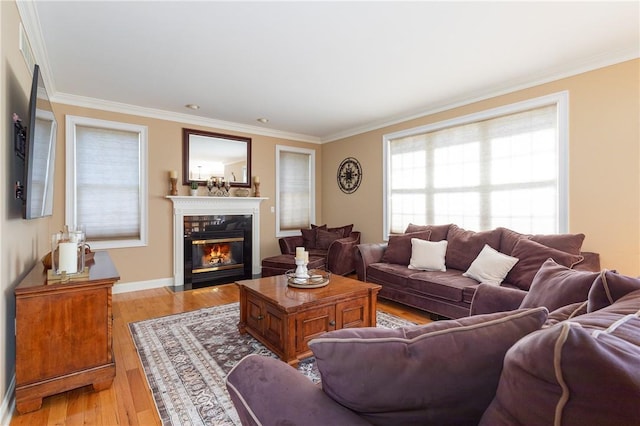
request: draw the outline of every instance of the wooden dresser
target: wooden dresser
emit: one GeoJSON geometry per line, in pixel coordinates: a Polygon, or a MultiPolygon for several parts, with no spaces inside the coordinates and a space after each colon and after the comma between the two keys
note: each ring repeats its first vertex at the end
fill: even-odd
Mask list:
{"type": "Polygon", "coordinates": [[[44,397],[91,384],[96,392],[110,387],[115,376],[115,362],[112,350],[112,285],[119,280],[119,275],[107,252],[96,252],[94,258],[87,262],[89,277],[64,283],[56,282],[48,283],[46,272],[42,264],[36,265],[15,289],[16,303],[16,407],[19,414],[39,409],[44,397]]]}

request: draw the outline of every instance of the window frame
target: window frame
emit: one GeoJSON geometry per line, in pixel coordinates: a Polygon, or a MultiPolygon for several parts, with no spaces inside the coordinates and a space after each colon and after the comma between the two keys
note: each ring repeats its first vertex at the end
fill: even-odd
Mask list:
{"type": "Polygon", "coordinates": [[[417,127],[403,130],[383,135],[382,141],[383,159],[383,223],[382,236],[384,241],[388,241],[391,227],[390,206],[391,189],[389,183],[389,178],[391,169],[390,146],[392,140],[432,132],[446,128],[454,127],[487,120],[546,106],[556,105],[558,138],[558,228],[560,233],[568,233],[568,191],[569,177],[568,173],[569,157],[569,95],[568,91],[563,91],[474,113],[417,127]]]}
{"type": "Polygon", "coordinates": [[[316,209],[316,183],[315,168],[316,158],[315,160],[316,151],[312,149],[294,147],[282,145],[276,145],[275,162],[276,187],[275,190],[275,232],[277,238],[291,236],[301,235],[300,230],[281,230],[280,225],[280,152],[289,152],[309,154],[309,182],[310,212],[309,217],[310,223],[315,223],[316,217],[315,211],[316,209]]]}
{"type": "Polygon", "coordinates": [[[139,238],[89,241],[92,249],[106,249],[148,246],[148,130],[147,126],[98,119],[86,117],[67,115],[65,119],[66,160],[65,205],[65,224],[70,225],[77,225],[77,197],[76,174],[76,126],[81,126],[138,133],[139,147],[139,172],[138,191],[140,203],[139,209],[140,221],[139,238]]]}

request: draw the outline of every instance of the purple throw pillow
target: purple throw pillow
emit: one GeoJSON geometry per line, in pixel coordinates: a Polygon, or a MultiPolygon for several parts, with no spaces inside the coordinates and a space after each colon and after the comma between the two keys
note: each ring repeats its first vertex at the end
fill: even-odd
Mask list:
{"type": "Polygon", "coordinates": [[[309,346],[315,355],[321,376],[323,390],[337,402],[358,413],[373,424],[383,425],[396,424],[477,424],[495,394],[505,354],[510,347],[524,336],[540,328],[547,318],[547,310],[543,308],[480,315],[393,330],[376,328],[349,328],[327,333],[310,341],[309,346]]]}
{"type": "Polygon", "coordinates": [[[380,262],[404,265],[409,265],[412,252],[412,246],[411,239],[414,238],[425,240],[429,240],[432,231],[420,231],[420,232],[398,235],[391,235],[380,262]]]}
{"type": "Polygon", "coordinates": [[[581,248],[586,235],[583,234],[540,234],[536,235],[530,235],[531,240],[552,248],[565,252],[578,255],[581,253],[581,248]]]}
{"type": "Polygon", "coordinates": [[[338,232],[334,232],[322,229],[318,229],[317,232],[316,244],[316,248],[325,250],[328,249],[331,244],[336,240],[342,238],[342,234],[338,232]]]}
{"type": "Polygon", "coordinates": [[[523,290],[529,290],[532,282],[535,275],[547,259],[551,258],[558,264],[571,268],[583,260],[583,256],[579,255],[575,255],[551,248],[544,245],[528,239],[520,239],[516,244],[510,256],[516,257],[521,260],[511,269],[505,280],[523,290]]]}
{"type": "Polygon", "coordinates": [[[446,267],[463,271],[466,271],[477,257],[485,245],[489,245],[492,248],[498,250],[500,243],[501,230],[497,229],[486,231],[478,232],[466,230],[461,228],[456,225],[451,225],[448,232],[447,239],[448,242],[446,254],[446,267]]]}
{"type": "Polygon", "coordinates": [[[436,242],[441,241],[447,239],[447,235],[451,224],[439,225],[416,225],[411,223],[406,227],[405,233],[411,233],[423,231],[431,231],[430,241],[436,242]]]}
{"type": "Polygon", "coordinates": [[[615,271],[608,270],[604,270],[599,273],[597,278],[593,284],[588,295],[588,301],[587,312],[593,312],[608,306],[612,304],[622,297],[636,290],[640,290],[640,278],[634,278],[619,274],[615,271]]]}
{"type": "Polygon", "coordinates": [[[574,270],[558,264],[552,259],[547,259],[535,275],[533,279],[529,290],[521,303],[520,308],[528,308],[544,306],[551,312],[564,306],[578,302],[585,302],[588,298],[589,292],[594,282],[600,273],[574,270]]]}

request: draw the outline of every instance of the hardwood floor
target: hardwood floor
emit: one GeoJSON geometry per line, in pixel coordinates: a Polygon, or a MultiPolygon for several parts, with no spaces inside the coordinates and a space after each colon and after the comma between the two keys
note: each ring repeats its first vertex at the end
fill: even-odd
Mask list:
{"type": "MultiPolygon", "coordinates": [[[[126,425],[160,425],[153,398],[150,391],[127,325],[132,322],[199,309],[200,308],[230,303],[238,301],[238,289],[234,283],[201,289],[182,292],[174,292],[168,288],[163,288],[113,295],[113,346],[116,363],[116,376],[112,385],[109,389],[96,393],[88,386],[46,398],[40,410],[22,415],[15,413],[10,426],[57,425],[95,425],[99,426],[126,425]]],[[[378,305],[379,309],[420,324],[430,322],[428,314],[402,305],[379,300],[378,305]]]]}

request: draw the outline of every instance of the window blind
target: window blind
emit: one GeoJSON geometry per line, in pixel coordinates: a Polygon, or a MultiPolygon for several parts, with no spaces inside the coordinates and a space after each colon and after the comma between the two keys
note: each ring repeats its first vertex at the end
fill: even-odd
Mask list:
{"type": "Polygon", "coordinates": [[[308,153],[280,150],[279,155],[279,227],[280,231],[286,231],[297,230],[310,227],[311,219],[312,192],[311,187],[312,182],[310,162],[312,156],[308,153]]]}

